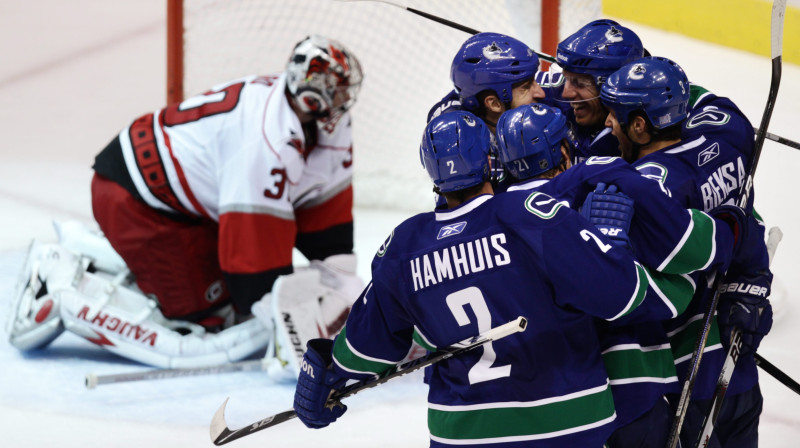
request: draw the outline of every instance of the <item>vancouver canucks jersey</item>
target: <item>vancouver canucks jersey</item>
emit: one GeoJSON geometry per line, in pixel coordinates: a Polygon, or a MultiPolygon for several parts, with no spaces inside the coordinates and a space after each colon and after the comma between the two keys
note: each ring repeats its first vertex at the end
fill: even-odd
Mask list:
{"type": "Polygon", "coordinates": [[[543,193],[518,191],[495,196],[482,195],[452,210],[419,214],[398,226],[375,255],[372,266],[373,280],[353,306],[345,327],[334,345],[334,363],[338,372],[353,378],[382,373],[404,358],[415,340],[430,350],[447,346],[523,315],[529,319],[527,330],[434,365],[429,378],[429,427],[432,446],[460,445],[534,447],[601,446],[614,428],[615,411],[593,317],[613,322],[634,310],[644,298],[648,287],[647,274],[625,249],[610,245],[604,236],[582,216],[543,193]],[[575,270],[584,273],[579,282],[574,277],[575,270]]]}
{"type": "MultiPolygon", "coordinates": [[[[672,273],[684,273],[724,264],[729,260],[734,237],[725,225],[718,226],[707,214],[694,210],[687,210],[679,203],[663,194],[656,184],[644,178],[626,162],[619,158],[605,158],[593,157],[549,181],[536,180],[515,185],[509,191],[521,189],[546,191],[571,204],[581,204],[587,194],[599,182],[616,185],[634,199],[635,211],[629,235],[633,247],[640,262],[672,273]]],[[[603,360],[609,376],[620,426],[629,423],[653,407],[664,394],[677,392],[678,380],[669,340],[665,330],[654,322],[675,317],[686,309],[696,286],[692,277],[681,275],[662,275],[648,271],[651,275],[651,288],[660,295],[654,300],[647,300],[632,314],[613,323],[598,322],[603,360]],[[637,312],[641,315],[638,322],[630,320],[637,312]]]]}
{"type": "MultiPolygon", "coordinates": [[[[701,108],[696,108],[686,121],[686,126],[691,126],[686,134],[694,137],[643,157],[633,164],[644,176],[656,181],[664,192],[686,206],[708,211],[722,204],[736,203],[740,187],[746,180],[753,143],[753,129],[735,106],[726,108],[725,104],[733,105],[728,100],[706,94],[694,102],[701,108]]],[[[679,375],[684,376],[689,366],[695,338],[702,323],[702,317],[712,294],[709,290],[707,279],[698,277],[698,292],[686,312],[680,317],[669,322],[667,327],[670,336],[679,375]]],[[[721,345],[718,327],[714,318],[693,394],[696,399],[711,399],[725,355],[721,345]]],[[[734,394],[751,389],[757,382],[756,366],[753,361],[743,359],[737,365],[727,393],[734,394]]],[[[753,197],[751,193],[745,210],[752,212],[753,197]]]]}

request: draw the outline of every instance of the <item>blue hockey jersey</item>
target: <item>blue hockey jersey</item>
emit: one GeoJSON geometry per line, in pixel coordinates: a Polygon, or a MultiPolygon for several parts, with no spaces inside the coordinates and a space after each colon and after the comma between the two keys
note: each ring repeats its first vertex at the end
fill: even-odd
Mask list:
{"type": "Polygon", "coordinates": [[[551,447],[576,446],[601,446],[614,428],[615,412],[608,377],[603,365],[594,317],[612,322],[631,314],[647,296],[650,276],[628,251],[612,245],[590,222],[552,197],[540,192],[516,191],[496,196],[482,195],[452,210],[419,214],[399,225],[379,250],[372,263],[372,281],[357,300],[334,347],[334,366],[340,374],[354,378],[385,372],[404,358],[415,340],[431,350],[451,344],[523,315],[530,320],[526,331],[434,365],[430,377],[428,421],[432,446],[473,445],[551,447]],[[574,272],[581,272],[580,282],[575,280],[574,272]]]}
{"type": "MultiPolygon", "coordinates": [[[[686,210],[683,205],[663,194],[658,185],[642,176],[626,162],[619,158],[592,157],[550,181],[536,180],[514,185],[508,191],[535,189],[549,193],[570,204],[581,204],[597,183],[614,184],[634,199],[635,211],[629,234],[630,240],[640,262],[665,271],[679,274],[716,267],[724,269],[730,259],[733,245],[733,234],[725,224],[718,225],[709,215],[696,210],[686,210]]],[[[661,300],[647,300],[631,315],[614,323],[599,323],[598,327],[604,363],[608,373],[618,415],[617,423],[621,426],[631,422],[650,409],[666,394],[678,392],[678,380],[669,339],[665,330],[657,321],[673,318],[685,310],[696,287],[694,280],[690,276],[662,276],[651,281],[661,300]],[[638,322],[629,319],[637,313],[642,314],[638,322]]]]}
{"type": "MultiPolygon", "coordinates": [[[[684,125],[683,141],[641,158],[633,164],[644,176],[656,181],[664,192],[685,206],[708,211],[722,204],[736,203],[740,187],[745,182],[754,148],[754,132],[749,121],[730,100],[716,96],[694,85],[691,98],[692,110],[684,125]]],[[[686,312],[678,318],[670,321],[667,326],[679,375],[682,380],[688,371],[695,340],[702,322],[702,317],[712,296],[709,288],[711,280],[697,275],[698,291],[686,312]]],[[[712,397],[725,355],[721,345],[718,327],[714,318],[693,392],[693,399],[708,399],[712,397]]],[[[751,389],[758,382],[755,362],[751,356],[739,359],[727,392],[732,395],[751,389]]],[[[754,194],[750,194],[746,210],[751,213],[754,194]]]]}

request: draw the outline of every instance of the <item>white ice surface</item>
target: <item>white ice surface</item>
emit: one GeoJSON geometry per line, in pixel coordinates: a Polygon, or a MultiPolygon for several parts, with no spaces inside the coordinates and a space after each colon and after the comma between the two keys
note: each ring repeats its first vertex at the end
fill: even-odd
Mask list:
{"type": "MultiPolygon", "coordinates": [[[[0,321],[4,322],[9,297],[29,239],[53,241],[52,219],[91,219],[89,185],[93,156],[124,126],[141,113],[161,107],[165,90],[164,2],[159,0],[51,0],[21,1],[0,0],[0,195],[0,321]]],[[[245,373],[101,386],[90,392],[82,386],[85,373],[112,374],[145,368],[115,357],[68,333],[43,352],[23,356],[0,339],[0,447],[158,447],[210,446],[208,424],[217,407],[229,396],[228,421],[232,426],[243,425],[291,407],[293,386],[271,384],[262,373],[245,373]]],[[[231,446],[275,447],[320,446],[326,447],[427,446],[425,389],[416,374],[351,398],[350,409],[341,421],[322,431],[307,430],[295,420],[235,442],[231,446]]],[[[774,264],[776,325],[758,352],[796,379],[800,379],[800,356],[796,347],[799,320],[796,302],[799,289],[800,242],[796,193],[800,151],[767,141],[758,168],[756,205],[770,226],[780,226],[785,235],[774,264]]],[[[682,65],[691,79],[719,94],[731,97],[757,126],[760,122],[770,82],[770,60],[632,24],[652,53],[671,57],[682,65]]],[[[800,397],[762,373],[765,407],[760,430],[762,447],[796,447],[800,438],[800,397]]],[[[401,210],[360,210],[356,210],[356,250],[360,257],[359,273],[367,279],[370,258],[393,226],[409,214],[401,210]]],[[[769,131],[800,142],[800,68],[785,63],[781,88],[769,131]]]]}

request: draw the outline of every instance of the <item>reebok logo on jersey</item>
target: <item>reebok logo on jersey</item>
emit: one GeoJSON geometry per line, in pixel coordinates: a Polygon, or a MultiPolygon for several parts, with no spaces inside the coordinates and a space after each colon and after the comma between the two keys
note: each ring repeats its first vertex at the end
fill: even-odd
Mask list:
{"type": "Polygon", "coordinates": [[[462,233],[467,225],[467,221],[457,223],[445,225],[439,231],[437,236],[437,240],[440,240],[444,238],[462,233]]]}
{"type": "Polygon", "coordinates": [[[707,163],[717,157],[720,153],[719,144],[716,142],[709,147],[701,151],[698,155],[698,166],[701,166],[707,163]]]}

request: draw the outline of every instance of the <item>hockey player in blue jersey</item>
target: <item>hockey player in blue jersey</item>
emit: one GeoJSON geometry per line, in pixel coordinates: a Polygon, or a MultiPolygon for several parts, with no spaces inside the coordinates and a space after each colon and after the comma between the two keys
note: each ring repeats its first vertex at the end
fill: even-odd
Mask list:
{"type": "MultiPolygon", "coordinates": [[[[543,101],[545,93],[536,81],[536,75],[540,65],[539,59],[535,52],[525,44],[517,39],[499,33],[483,32],[470,37],[460,47],[451,64],[451,79],[455,88],[429,110],[427,122],[446,112],[462,110],[468,111],[479,117],[488,126],[492,140],[493,158],[495,145],[494,136],[497,121],[503,112],[523,105],[543,101]]],[[[492,182],[496,192],[505,190],[507,179],[502,166],[492,160],[492,182]]],[[[437,196],[437,208],[446,208],[446,204],[441,196],[437,196]]]]}
{"type": "MultiPolygon", "coordinates": [[[[751,126],[719,117],[718,109],[712,107],[694,111],[696,119],[688,114],[690,91],[687,76],[678,65],[666,58],[650,57],[628,64],[610,76],[601,91],[601,99],[610,111],[606,122],[618,139],[623,153],[643,175],[656,181],[663,191],[686,206],[724,214],[729,204],[736,201],[739,188],[747,174],[753,139],[751,126]],[[681,136],[688,126],[690,139],[681,136]]],[[[753,354],[772,324],[772,313],[768,298],[771,279],[765,247],[755,245],[741,255],[746,261],[742,268],[729,270],[722,285],[716,323],[709,335],[682,434],[683,445],[694,444],[725,357],[731,327],[738,327],[744,335],[743,351],[737,363],[709,446],[757,447],[758,423],[763,401],[758,384],[758,376],[753,354]]],[[[684,315],[670,322],[668,328],[679,375],[682,380],[687,371],[695,333],[712,292],[703,289],[704,281],[698,281],[698,294],[684,315]]],[[[745,210],[752,213],[752,194],[745,210]]],[[[761,239],[763,244],[763,228],[759,228],[761,239]]]]}
{"type": "Polygon", "coordinates": [[[544,92],[536,81],[535,76],[539,68],[539,59],[534,51],[518,39],[498,33],[484,32],[470,37],[460,47],[451,64],[451,79],[455,89],[449,93],[428,112],[428,122],[445,112],[453,110],[467,110],[480,118],[488,125],[490,132],[494,132],[497,121],[504,111],[544,99],[544,92]]]}
{"type": "Polygon", "coordinates": [[[376,255],[372,263],[373,279],[354,305],[344,329],[335,341],[310,341],[297,387],[294,406],[299,418],[309,427],[325,427],[344,413],[345,406],[324,406],[331,390],[342,387],[348,378],[372,377],[391,368],[405,357],[415,340],[434,351],[522,314],[530,320],[526,331],[433,366],[430,381],[428,420],[432,447],[457,445],[527,447],[602,446],[615,427],[614,403],[603,363],[594,318],[613,321],[633,315],[648,293],[650,274],[624,247],[613,244],[584,217],[541,192],[516,191],[494,196],[489,179],[489,135],[485,125],[471,113],[453,112],[434,119],[428,126],[421,147],[421,158],[436,187],[447,199],[448,210],[420,214],[397,226],[376,255]],[[575,270],[582,272],[581,282],[574,279],[575,270]]]}
{"type": "Polygon", "coordinates": [[[568,120],[573,124],[571,138],[574,148],[573,155],[573,163],[577,164],[592,156],[619,156],[618,142],[604,125],[608,112],[599,99],[600,89],[608,76],[630,61],[643,57],[645,52],[642,42],[635,32],[610,19],[599,19],[587,24],[558,44],[556,56],[558,65],[564,70],[560,73],[551,72],[537,74],[537,79],[543,87],[548,98],[562,105],[562,109],[568,114],[568,120]]]}
{"type": "MultiPolygon", "coordinates": [[[[567,145],[567,121],[561,111],[539,104],[531,104],[504,113],[497,124],[498,157],[512,178],[518,181],[507,190],[543,191],[571,204],[583,204],[581,210],[611,239],[626,245],[630,242],[643,262],[666,267],[662,257],[681,250],[673,241],[695,242],[682,246],[701,248],[699,241],[721,238],[726,223],[721,222],[720,231],[683,239],[684,228],[689,227],[700,233],[710,218],[697,210],[688,213],[674,200],[664,195],[655,183],[646,179],[623,160],[594,157],[564,173],[567,145]],[[589,192],[600,181],[623,185],[639,208],[630,229],[607,225],[616,221],[607,214],[628,208],[628,198],[612,192],[589,192]],[[613,233],[622,230],[619,238],[613,233]]],[[[678,382],[668,337],[664,328],[651,322],[606,324],[599,321],[601,346],[614,397],[619,427],[608,440],[608,447],[662,447],[666,445],[671,412],[664,398],[664,394],[678,392],[678,382]]],[[[654,322],[675,316],[686,307],[675,303],[675,309],[665,314],[663,309],[649,310],[650,320],[654,322]]],[[[714,266],[704,254],[692,268],[714,266]]],[[[685,262],[672,259],[675,265],[679,265],[688,271],[692,269],[685,262]]],[[[714,256],[730,259],[721,249],[714,256]]],[[[752,220],[746,224],[756,228],[758,223],[752,220]]]]}

